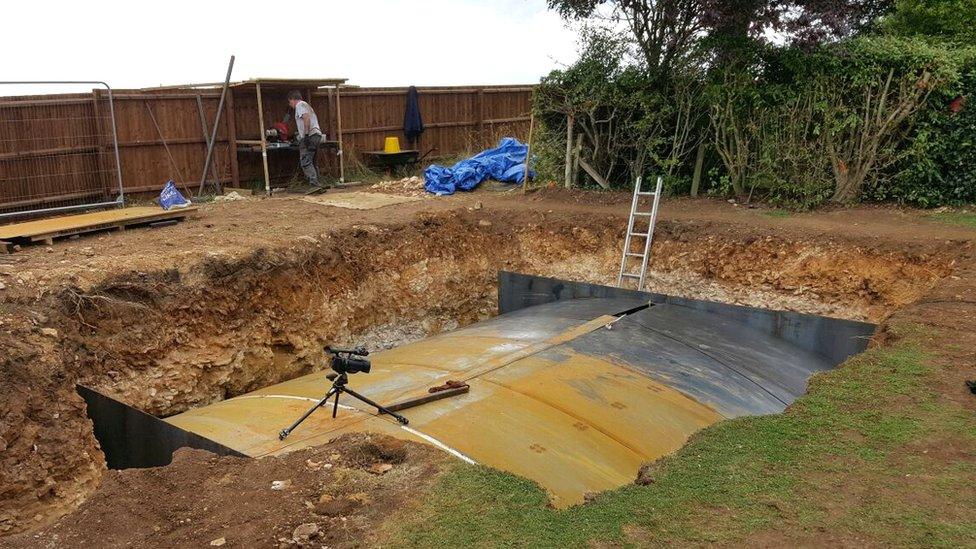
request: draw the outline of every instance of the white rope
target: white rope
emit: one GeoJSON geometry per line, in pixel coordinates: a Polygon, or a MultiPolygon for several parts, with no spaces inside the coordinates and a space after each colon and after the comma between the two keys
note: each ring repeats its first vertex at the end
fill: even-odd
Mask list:
{"type": "Polygon", "coordinates": [[[477,465],[477,462],[459,451],[448,446],[447,445],[431,436],[416,430],[407,426],[401,425],[402,429],[422,439],[444,451],[465,462],[472,465],[477,465]]]}

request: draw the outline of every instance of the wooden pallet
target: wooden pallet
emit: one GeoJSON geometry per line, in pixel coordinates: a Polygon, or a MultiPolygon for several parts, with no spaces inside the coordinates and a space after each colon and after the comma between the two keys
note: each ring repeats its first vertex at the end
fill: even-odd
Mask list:
{"type": "Polygon", "coordinates": [[[0,226],[0,247],[9,252],[13,251],[13,245],[18,243],[41,242],[49,245],[53,244],[54,239],[91,232],[105,230],[123,230],[130,226],[141,225],[168,220],[182,220],[197,209],[190,207],[167,211],[154,207],[133,207],[57,217],[0,226]]]}

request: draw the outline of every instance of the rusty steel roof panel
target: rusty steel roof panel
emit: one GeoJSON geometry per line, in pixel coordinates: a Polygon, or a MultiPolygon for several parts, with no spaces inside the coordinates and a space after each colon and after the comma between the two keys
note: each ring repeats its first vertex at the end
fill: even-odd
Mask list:
{"type": "Polygon", "coordinates": [[[459,457],[515,473],[538,482],[550,492],[554,504],[561,507],[582,501],[583,493],[616,487],[632,481],[640,464],[675,451],[696,431],[726,417],[777,412],[803,391],[808,375],[832,366],[829,360],[729,316],[661,303],[642,309],[648,302],[641,296],[563,300],[517,310],[465,328],[374,354],[371,374],[350,376],[350,387],[379,402],[389,404],[426,394],[427,388],[452,380],[467,381],[470,392],[403,411],[411,422],[406,428],[347,396],[342,398],[338,419],[331,418],[331,409],[318,410],[283,443],[276,435],[329,390],[323,371],[167,419],[173,424],[248,455],[262,456],[326,442],[339,434],[352,431],[374,431],[433,444],[459,457]]]}

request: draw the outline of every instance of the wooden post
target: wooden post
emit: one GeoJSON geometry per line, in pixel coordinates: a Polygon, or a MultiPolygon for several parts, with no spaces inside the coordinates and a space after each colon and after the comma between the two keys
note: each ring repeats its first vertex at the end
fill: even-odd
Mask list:
{"type": "Polygon", "coordinates": [[[96,137],[95,138],[97,146],[96,153],[96,163],[98,172],[97,177],[102,188],[102,193],[104,197],[108,197],[109,193],[109,188],[106,182],[105,175],[105,164],[103,156],[106,150],[104,143],[105,139],[102,135],[102,125],[100,120],[99,97],[98,88],[92,90],[92,104],[96,137]]]}
{"type": "Polygon", "coordinates": [[[571,178],[572,162],[573,136],[573,129],[574,117],[568,113],[567,118],[566,156],[565,159],[565,188],[571,188],[572,184],[571,178]]]}
{"type": "Polygon", "coordinates": [[[228,143],[230,160],[231,176],[234,188],[240,188],[239,169],[237,151],[236,116],[234,108],[234,88],[228,90],[226,105],[226,111],[229,145],[228,143]]]}
{"type": "MultiPolygon", "coordinates": [[[[203,101],[201,95],[197,93],[196,99],[201,125],[205,148],[210,140],[210,133],[204,110],[203,101]]],[[[220,170],[218,164],[218,156],[214,156],[210,171],[214,179],[214,189],[220,189],[220,170]]]]}
{"type": "Polygon", "coordinates": [[[478,145],[480,147],[486,145],[486,139],[484,122],[485,118],[485,92],[484,88],[479,88],[477,94],[477,107],[476,111],[477,115],[476,124],[479,142],[478,145]]]}
{"type": "Polygon", "coordinates": [[[524,171],[522,187],[522,193],[525,193],[529,183],[530,161],[532,149],[532,145],[534,125],[534,112],[530,116],[530,124],[527,145],[527,151],[524,166],[524,171]]]}
{"type": "Polygon", "coordinates": [[[574,148],[573,157],[572,177],[571,178],[573,187],[578,186],[579,171],[583,134],[578,134],[576,138],[576,144],[574,148]]]}
{"type": "Polygon", "coordinates": [[[262,93],[260,81],[256,84],[257,111],[258,110],[261,153],[263,167],[266,195],[271,196],[270,178],[269,174],[268,161],[267,144],[265,130],[265,123],[263,114],[262,93]]]}
{"type": "Polygon", "coordinates": [[[702,172],[706,146],[704,140],[699,145],[697,153],[691,190],[691,197],[697,197],[698,195],[702,172]]]}
{"type": "Polygon", "coordinates": [[[345,183],[344,174],[344,168],[342,132],[341,106],[340,95],[340,88],[341,84],[336,84],[335,88],[336,106],[336,118],[337,136],[338,148],[339,170],[340,175],[339,182],[341,184],[345,183]]]}

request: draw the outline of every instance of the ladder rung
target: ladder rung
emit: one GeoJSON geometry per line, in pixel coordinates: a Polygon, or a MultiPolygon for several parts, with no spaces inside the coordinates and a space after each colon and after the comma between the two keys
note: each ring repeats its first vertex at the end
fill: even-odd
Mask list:
{"type": "Polygon", "coordinates": [[[648,233],[630,233],[631,236],[642,237],[646,238],[650,236],[649,235],[648,233]]]}
{"type": "Polygon", "coordinates": [[[650,217],[654,214],[650,212],[634,212],[633,215],[635,216],[650,217]]]}
{"type": "Polygon", "coordinates": [[[656,192],[638,192],[637,194],[640,196],[652,196],[656,195],[656,192]]]}
{"type": "Polygon", "coordinates": [[[644,254],[631,253],[627,253],[626,256],[631,257],[644,257],[644,254]]]}
{"type": "Polygon", "coordinates": [[[627,273],[625,273],[621,275],[622,277],[627,278],[640,279],[641,277],[640,275],[636,275],[627,273]]]}

